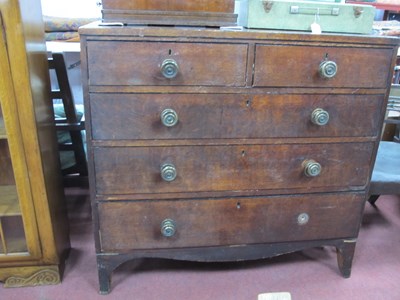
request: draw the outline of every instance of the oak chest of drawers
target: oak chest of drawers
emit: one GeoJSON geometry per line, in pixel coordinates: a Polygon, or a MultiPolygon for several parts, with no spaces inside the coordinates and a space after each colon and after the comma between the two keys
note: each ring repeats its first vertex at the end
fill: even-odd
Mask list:
{"type": "Polygon", "coordinates": [[[93,214],[95,223],[95,235],[101,293],[109,293],[110,275],[115,268],[127,260],[143,257],[155,257],[202,261],[225,261],[263,258],[316,246],[329,245],[337,248],[339,269],[345,277],[349,277],[357,237],[381,130],[397,47],[397,39],[379,37],[328,35],[259,31],[226,31],[213,29],[140,27],[100,27],[91,25],[81,28],[82,58],[93,214]]]}

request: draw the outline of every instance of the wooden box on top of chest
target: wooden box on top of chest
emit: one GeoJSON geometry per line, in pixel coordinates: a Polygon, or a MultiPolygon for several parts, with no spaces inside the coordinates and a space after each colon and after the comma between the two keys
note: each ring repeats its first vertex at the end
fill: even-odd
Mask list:
{"type": "Polygon", "coordinates": [[[127,24],[150,24],[166,25],[223,26],[235,25],[238,17],[234,13],[235,0],[204,0],[200,1],[190,0],[173,0],[169,1],[161,0],[140,0],[136,1],[132,0],[128,1],[124,0],[102,0],[102,10],[103,20],[107,22],[121,22],[127,24]]]}

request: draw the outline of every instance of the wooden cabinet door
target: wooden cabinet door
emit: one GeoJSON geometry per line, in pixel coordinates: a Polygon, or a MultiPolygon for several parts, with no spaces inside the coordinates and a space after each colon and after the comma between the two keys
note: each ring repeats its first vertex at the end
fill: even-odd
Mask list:
{"type": "Polygon", "coordinates": [[[21,137],[21,133],[20,122],[17,107],[15,101],[14,85],[11,76],[9,58],[7,47],[5,28],[0,13],[0,22],[1,26],[0,35],[0,78],[2,78],[2,84],[0,90],[0,262],[31,260],[36,259],[41,257],[41,248],[39,244],[38,232],[32,199],[27,167],[25,157],[24,146],[21,137]]]}

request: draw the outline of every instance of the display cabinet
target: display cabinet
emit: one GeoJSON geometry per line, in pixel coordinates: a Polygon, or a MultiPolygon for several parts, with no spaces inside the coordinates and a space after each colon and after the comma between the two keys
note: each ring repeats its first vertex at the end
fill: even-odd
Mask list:
{"type": "Polygon", "coordinates": [[[1,80],[0,91],[0,280],[4,282],[5,287],[27,286],[47,284],[54,284],[60,282],[60,271],[70,245],[66,209],[58,157],[52,107],[50,103],[48,69],[40,2],[29,0],[0,0],[0,76],[1,80]]]}

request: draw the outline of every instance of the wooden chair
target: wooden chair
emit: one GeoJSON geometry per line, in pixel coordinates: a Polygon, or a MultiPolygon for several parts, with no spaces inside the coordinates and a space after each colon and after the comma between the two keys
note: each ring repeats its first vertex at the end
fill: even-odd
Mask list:
{"type": "Polygon", "coordinates": [[[61,167],[65,186],[88,186],[88,178],[87,161],[85,147],[85,135],[83,107],[77,109],[71,90],[64,58],[63,53],[52,53],[51,57],[48,58],[49,70],[55,70],[55,75],[50,78],[56,78],[56,82],[52,82],[51,96],[53,103],[55,119],[59,148],[61,167]]]}
{"type": "Polygon", "coordinates": [[[390,117],[389,112],[395,112],[400,113],[400,85],[392,85],[387,108],[387,116],[385,120],[385,125],[392,125],[393,130],[391,134],[391,141],[381,141],[379,146],[375,163],[372,175],[369,193],[370,196],[368,200],[373,206],[380,195],[400,194],[400,140],[399,135],[400,121],[400,117],[390,117]]]}

